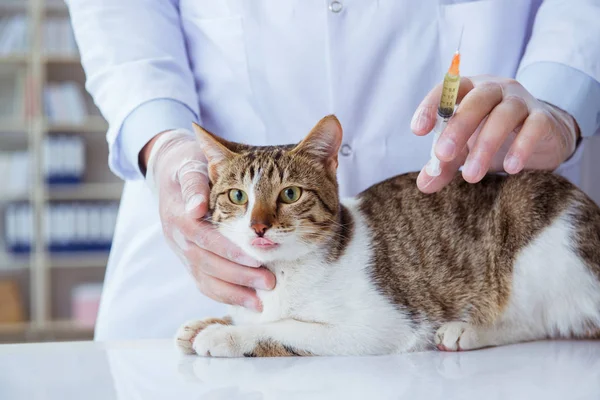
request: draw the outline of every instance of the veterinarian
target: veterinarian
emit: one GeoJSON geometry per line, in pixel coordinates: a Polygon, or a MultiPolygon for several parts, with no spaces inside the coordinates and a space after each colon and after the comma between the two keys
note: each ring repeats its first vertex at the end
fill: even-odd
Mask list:
{"type": "Polygon", "coordinates": [[[529,168],[555,170],[577,183],[584,139],[599,130],[600,119],[600,5],[599,0],[482,0],[478,1],[338,0],[227,0],[67,0],[87,77],[87,88],[110,125],[107,137],[110,150],[109,164],[114,173],[126,180],[96,331],[97,340],[170,337],[185,319],[223,315],[225,302],[261,310],[252,288],[273,288],[274,277],[217,234],[202,218],[207,210],[208,185],[205,160],[192,135],[180,130],[191,129],[192,121],[229,140],[258,145],[298,142],[324,114],[336,113],[344,128],[344,141],[338,158],[341,195],[354,195],[375,182],[408,171],[422,170],[429,158],[432,136],[424,136],[433,128],[440,84],[463,27],[460,102],[457,112],[435,149],[444,172],[434,179],[422,171],[417,184],[424,193],[443,189],[461,165],[464,179],[475,184],[489,171],[517,172],[529,168]]]}

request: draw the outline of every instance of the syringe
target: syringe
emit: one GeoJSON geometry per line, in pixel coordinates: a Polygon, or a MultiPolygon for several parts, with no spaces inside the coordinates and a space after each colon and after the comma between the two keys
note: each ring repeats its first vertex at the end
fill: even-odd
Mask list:
{"type": "MultiPolygon", "coordinates": [[[[430,156],[431,158],[426,167],[427,174],[431,176],[439,176],[441,173],[440,161],[435,154],[435,147],[441,134],[446,127],[449,120],[453,115],[457,98],[460,81],[459,64],[460,66],[460,39],[458,48],[454,54],[450,67],[444,78],[441,98],[435,125],[433,129],[434,135],[433,143],[431,149],[430,156]]],[[[462,39],[462,31],[461,36],[462,39]]]]}

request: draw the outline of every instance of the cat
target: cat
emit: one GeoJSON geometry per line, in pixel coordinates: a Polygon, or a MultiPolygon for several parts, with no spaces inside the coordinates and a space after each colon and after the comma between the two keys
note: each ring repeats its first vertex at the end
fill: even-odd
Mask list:
{"type": "Polygon", "coordinates": [[[220,232],[275,274],[277,282],[273,291],[256,291],[264,306],[261,313],[233,306],[229,317],[187,322],[176,334],[176,345],[185,353],[217,357],[377,355],[436,349],[447,351],[469,350],[548,338],[600,338],[600,208],[572,183],[550,172],[532,171],[510,176],[488,175],[478,184],[467,183],[459,176],[437,194],[423,194],[417,189],[415,172],[397,176],[369,187],[355,198],[339,200],[336,172],[343,129],[335,116],[327,116],[297,145],[256,147],[229,142],[195,125],[196,134],[206,156],[211,187],[210,208],[213,222],[220,232]]]}

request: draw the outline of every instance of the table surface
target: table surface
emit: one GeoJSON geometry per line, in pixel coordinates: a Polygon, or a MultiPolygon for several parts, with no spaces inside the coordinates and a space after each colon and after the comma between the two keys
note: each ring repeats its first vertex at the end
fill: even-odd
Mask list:
{"type": "Polygon", "coordinates": [[[529,343],[461,353],[428,352],[376,357],[329,357],[250,359],[209,359],[179,354],[171,341],[106,342],[56,343],[0,346],[0,400],[73,399],[131,400],[140,399],[355,399],[509,399],[600,399],[600,341],[553,341],[529,343]]]}

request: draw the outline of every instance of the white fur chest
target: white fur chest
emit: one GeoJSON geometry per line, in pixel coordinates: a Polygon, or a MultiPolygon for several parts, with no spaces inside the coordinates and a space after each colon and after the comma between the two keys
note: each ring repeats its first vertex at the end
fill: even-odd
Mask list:
{"type": "Polygon", "coordinates": [[[316,258],[311,258],[300,262],[279,262],[267,266],[275,275],[277,284],[273,290],[258,290],[257,294],[263,304],[263,311],[259,313],[239,307],[233,307],[231,315],[237,324],[252,324],[270,322],[290,318],[302,319],[309,316],[314,319],[315,311],[312,306],[323,296],[323,280],[327,278],[326,273],[332,266],[324,265],[316,258]]]}
{"type": "Polygon", "coordinates": [[[353,215],[355,224],[354,235],[343,254],[337,261],[331,263],[326,261],[325,256],[316,252],[298,262],[278,262],[268,266],[276,275],[277,283],[273,291],[258,291],[258,295],[263,303],[263,313],[258,313],[237,307],[231,313],[236,325],[256,324],[287,319],[294,319],[307,322],[318,322],[340,327],[351,327],[353,331],[375,347],[385,344],[387,352],[413,348],[422,334],[410,330],[407,317],[389,302],[380,292],[374,284],[370,275],[370,265],[372,258],[371,239],[369,231],[353,201],[345,204],[353,215]]]}

